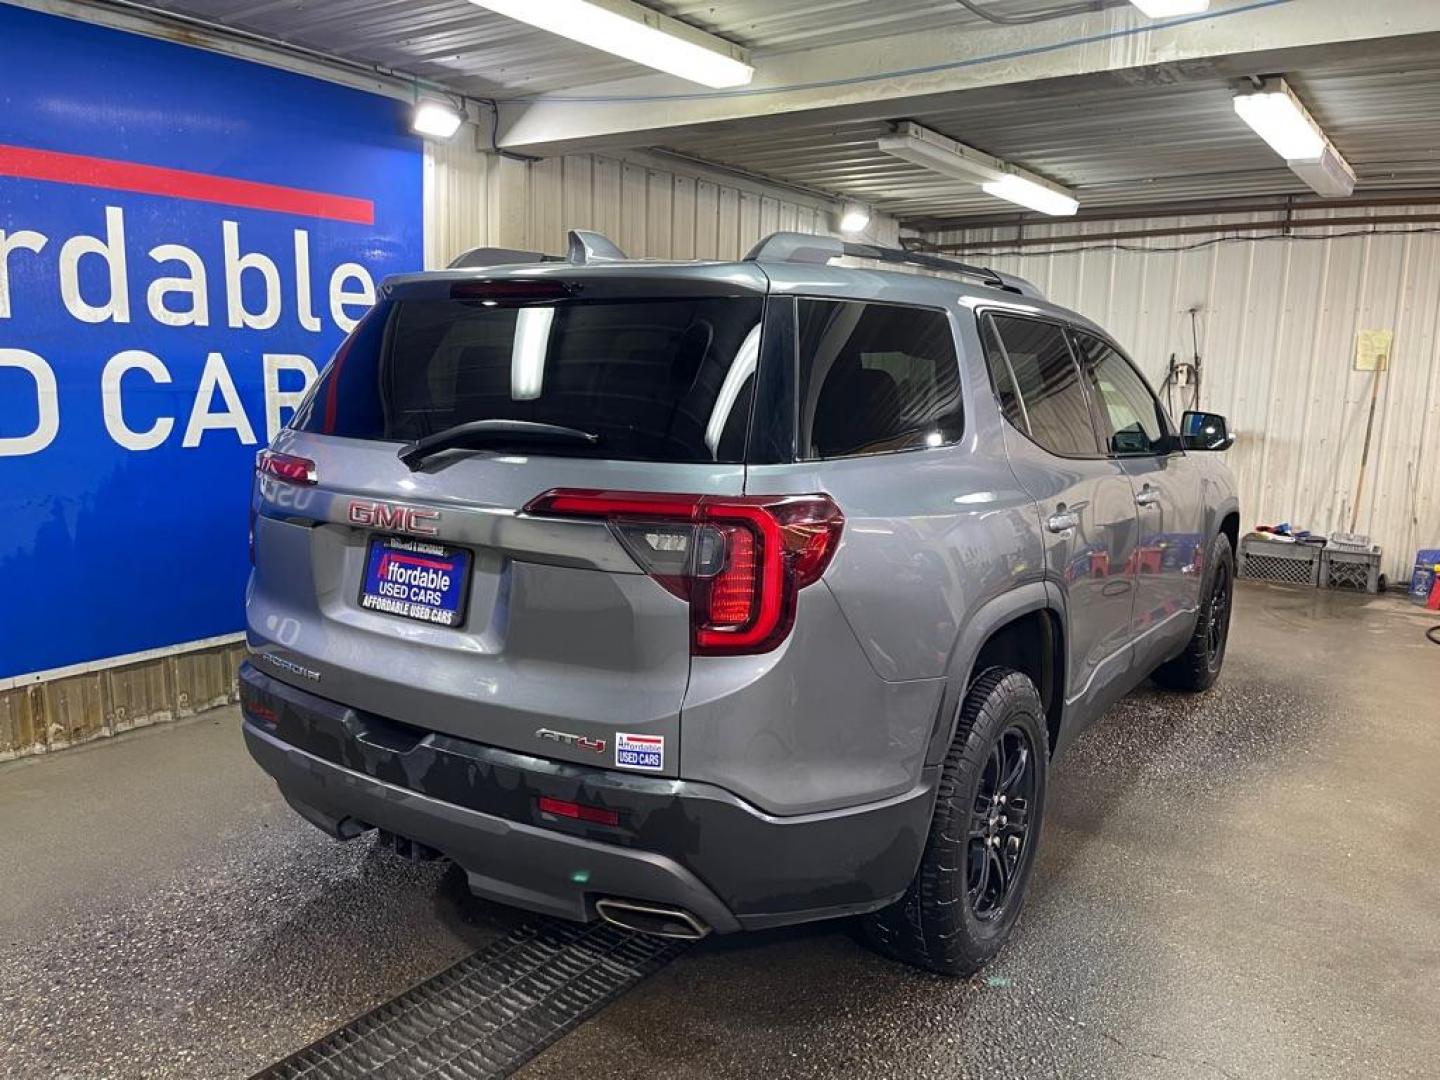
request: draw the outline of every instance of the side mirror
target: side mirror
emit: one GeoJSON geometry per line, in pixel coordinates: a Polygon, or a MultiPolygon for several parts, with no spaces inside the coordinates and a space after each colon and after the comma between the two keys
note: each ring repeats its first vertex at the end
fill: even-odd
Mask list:
{"type": "Polygon", "coordinates": [[[1229,449],[1235,440],[1235,436],[1229,432],[1226,418],[1219,414],[1205,412],[1187,411],[1182,415],[1181,428],[1181,440],[1185,450],[1210,451],[1221,451],[1229,449]]]}

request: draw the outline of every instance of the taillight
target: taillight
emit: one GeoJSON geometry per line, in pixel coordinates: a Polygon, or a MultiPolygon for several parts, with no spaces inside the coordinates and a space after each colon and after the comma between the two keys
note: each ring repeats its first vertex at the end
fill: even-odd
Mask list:
{"type": "Polygon", "coordinates": [[[260,473],[289,483],[308,486],[316,484],[316,467],[314,462],[305,458],[276,452],[266,449],[258,453],[256,466],[260,473]]]}
{"type": "Polygon", "coordinates": [[[635,561],[667,590],[691,603],[692,651],[697,654],[744,654],[770,651],[783,641],[793,625],[797,592],[820,578],[839,544],[844,516],[827,495],[728,497],[556,489],[540,495],[525,507],[526,513],[605,520],[635,561]]]}

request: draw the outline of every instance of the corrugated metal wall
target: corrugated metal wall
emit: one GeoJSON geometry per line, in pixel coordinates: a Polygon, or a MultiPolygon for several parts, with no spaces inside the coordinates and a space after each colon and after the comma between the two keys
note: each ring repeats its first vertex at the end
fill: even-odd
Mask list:
{"type": "MultiPolygon", "coordinates": [[[[450,144],[432,146],[427,157],[430,228],[429,266],[442,266],[465,249],[482,245],[560,252],[564,249],[565,233],[572,228],[592,229],[608,236],[632,257],[738,259],[763,235],[782,230],[818,233],[832,232],[833,201],[644,153],[570,155],[527,163],[476,152],[462,136],[450,144]]],[[[893,219],[877,215],[868,239],[894,244],[899,233],[893,219]]]]}
{"type": "MultiPolygon", "coordinates": [[[[1297,239],[1224,235],[1226,222],[1269,219],[1258,215],[1028,226],[1026,237],[1215,223],[1216,234],[1131,241],[1149,247],[1189,248],[1167,253],[1120,251],[1099,240],[1096,249],[1060,254],[1045,246],[1019,254],[970,254],[967,258],[1030,278],[1052,299],[1107,326],[1157,387],[1164,381],[1171,352],[1186,360],[1192,352],[1189,310],[1196,307],[1205,408],[1227,415],[1239,439],[1227,457],[1239,480],[1244,528],[1283,521],[1316,531],[1348,530],[1355,498],[1374,374],[1353,370],[1358,330],[1392,330],[1395,336],[1390,370],[1381,377],[1368,470],[1359,504],[1358,527],[1385,547],[1384,572],[1408,579],[1416,547],[1440,547],[1440,225],[1381,226],[1376,234],[1340,236],[1357,228],[1305,229],[1297,239]]],[[[1013,238],[1013,228],[934,234],[928,238],[944,244],[1013,238]]]]}

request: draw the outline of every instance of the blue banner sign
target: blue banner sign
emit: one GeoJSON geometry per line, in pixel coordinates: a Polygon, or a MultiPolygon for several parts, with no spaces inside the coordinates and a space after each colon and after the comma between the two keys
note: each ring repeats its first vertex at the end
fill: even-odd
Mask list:
{"type": "Polygon", "coordinates": [[[0,679],[227,634],[241,628],[250,481],[255,453],[285,421],[343,336],[371,304],[381,277],[422,267],[422,148],[408,132],[405,103],[189,47],[0,4],[0,391],[0,679]]]}

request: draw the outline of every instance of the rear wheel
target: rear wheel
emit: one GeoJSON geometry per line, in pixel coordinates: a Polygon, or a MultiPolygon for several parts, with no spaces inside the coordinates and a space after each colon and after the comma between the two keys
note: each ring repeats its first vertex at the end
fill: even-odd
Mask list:
{"type": "Polygon", "coordinates": [[[965,699],[954,740],[944,763],[929,838],[916,875],[903,897],[891,906],[863,918],[862,928],[879,951],[904,962],[947,975],[973,975],[1001,949],[1019,916],[1034,857],[1045,800],[1049,758],[1043,704],[1031,679],[1012,669],[991,668],[974,681],[965,699]]]}
{"type": "Polygon", "coordinates": [[[1207,577],[1202,587],[1202,602],[1198,612],[1194,631],[1183,652],[1155,670],[1151,677],[1164,688],[1190,692],[1199,692],[1209,689],[1217,679],[1224,662],[1233,597],[1234,557],[1228,536],[1222,532],[1215,537],[1208,550],[1207,577]]]}

